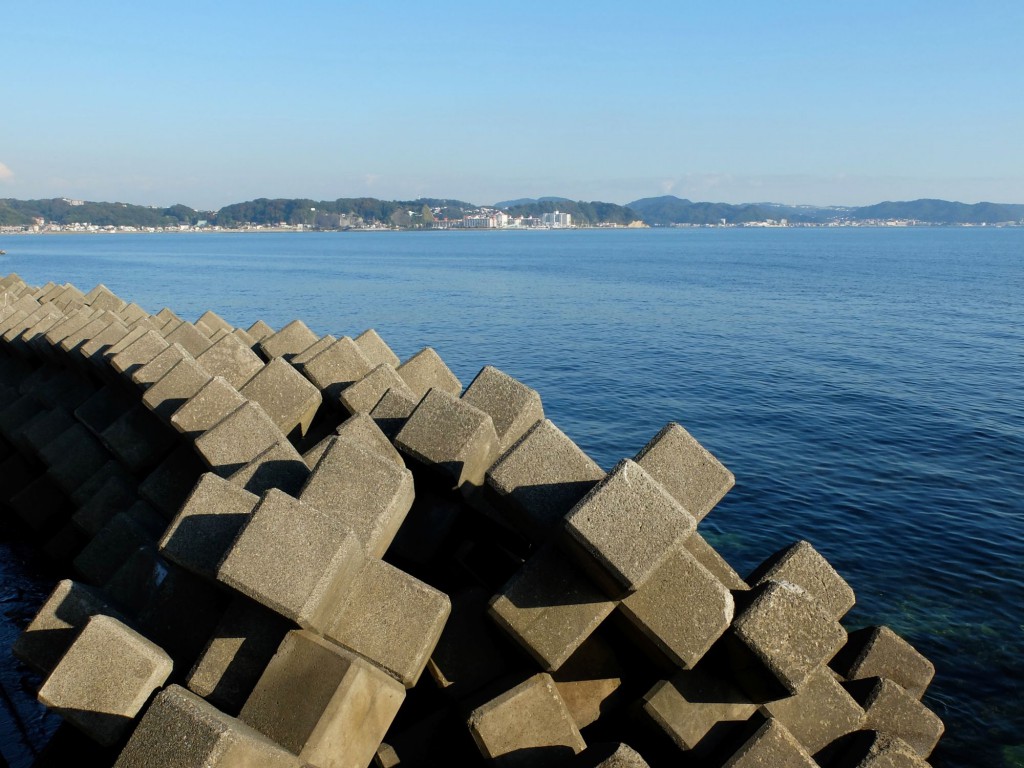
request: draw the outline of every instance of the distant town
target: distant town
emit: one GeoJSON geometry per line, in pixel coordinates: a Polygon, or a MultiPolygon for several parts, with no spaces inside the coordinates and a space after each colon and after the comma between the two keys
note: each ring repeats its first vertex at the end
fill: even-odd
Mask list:
{"type": "Polygon", "coordinates": [[[340,198],[331,202],[302,199],[261,199],[230,205],[215,211],[198,211],[180,204],[166,208],[65,198],[24,201],[0,198],[0,234],[93,233],[343,231],[446,230],[514,230],[671,227],[678,228],[905,227],[940,226],[1024,226],[1024,205],[983,203],[967,204],[938,200],[881,203],[863,207],[790,206],[770,203],[735,204],[695,202],[670,196],[637,200],[626,206],[611,203],[574,201],[564,198],[526,198],[482,206],[455,200],[423,198],[412,201],[385,201],[372,198],[340,198]]]}

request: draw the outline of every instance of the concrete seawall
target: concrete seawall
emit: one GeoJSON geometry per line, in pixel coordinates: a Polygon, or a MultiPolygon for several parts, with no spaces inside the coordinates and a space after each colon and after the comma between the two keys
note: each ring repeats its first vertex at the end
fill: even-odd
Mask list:
{"type": "Polygon", "coordinates": [[[840,621],[855,603],[854,591],[809,542],[795,542],[741,577],[701,536],[700,524],[732,486],[735,478],[679,424],[669,423],[638,453],[606,472],[545,416],[540,393],[488,365],[465,387],[430,346],[402,362],[373,329],[351,338],[319,335],[298,319],[277,330],[258,320],[236,329],[211,310],[190,323],[167,308],[153,314],[99,286],[85,292],[71,285],[30,286],[11,274],[0,280],[0,502],[8,529],[35,547],[65,576],[15,643],[14,653],[39,679],[38,699],[66,721],[35,764],[145,766],[412,766],[442,764],[520,766],[924,766],[943,731],[942,722],[919,701],[935,672],[929,661],[887,627],[846,630],[840,621]]]}

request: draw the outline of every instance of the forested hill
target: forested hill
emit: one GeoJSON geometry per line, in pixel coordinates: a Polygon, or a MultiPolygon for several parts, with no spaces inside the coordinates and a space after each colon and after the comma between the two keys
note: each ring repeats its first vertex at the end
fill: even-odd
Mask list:
{"type": "Polygon", "coordinates": [[[59,199],[29,200],[0,199],[0,226],[27,226],[32,224],[34,219],[40,218],[48,222],[62,224],[87,223],[102,227],[110,226],[163,227],[183,225],[194,225],[207,216],[184,205],[176,205],[166,208],[158,208],[122,203],[72,201],[59,199]]]}
{"type": "Polygon", "coordinates": [[[641,219],[640,215],[629,207],[598,201],[587,202],[581,201],[575,202],[562,199],[541,199],[534,202],[512,205],[503,209],[510,215],[516,217],[520,216],[539,217],[543,214],[558,211],[571,214],[573,225],[592,226],[600,224],[626,225],[641,219]]]}
{"type": "Polygon", "coordinates": [[[666,226],[677,224],[697,225],[726,223],[735,224],[785,219],[792,223],[859,222],[877,220],[902,220],[933,224],[993,224],[1024,221],[1024,205],[986,203],[970,204],[929,199],[901,202],[888,202],[862,207],[833,207],[791,206],[768,203],[742,204],[695,202],[673,196],[639,199],[629,204],[650,226],[666,226]]]}
{"type": "Polygon", "coordinates": [[[909,219],[933,223],[971,224],[1021,222],[1024,218],[1024,205],[1000,204],[986,202],[971,204],[932,199],[921,199],[908,202],[884,202],[874,205],[852,209],[849,218],[857,220],[888,219],[909,219]]]}
{"type": "MultiPolygon", "coordinates": [[[[38,220],[57,225],[89,224],[101,227],[169,228],[204,223],[229,228],[252,224],[271,227],[281,224],[327,229],[343,229],[350,226],[381,225],[405,228],[429,227],[437,219],[456,220],[480,210],[480,206],[462,200],[423,198],[409,201],[386,201],[373,198],[340,198],[332,201],[263,198],[226,206],[218,211],[198,211],[181,204],[163,208],[120,203],[77,201],[65,199],[33,200],[0,199],[0,226],[28,227],[38,220]]],[[[852,223],[901,220],[929,224],[987,224],[1024,223],[1024,205],[985,203],[969,204],[929,199],[901,202],[885,202],[865,207],[838,207],[790,206],[771,203],[735,204],[690,201],[672,196],[639,199],[626,206],[597,201],[573,201],[563,198],[518,199],[495,205],[513,216],[539,217],[557,210],[572,215],[573,225],[627,225],[638,220],[652,226],[742,224],[786,219],[790,223],[852,223]]]]}

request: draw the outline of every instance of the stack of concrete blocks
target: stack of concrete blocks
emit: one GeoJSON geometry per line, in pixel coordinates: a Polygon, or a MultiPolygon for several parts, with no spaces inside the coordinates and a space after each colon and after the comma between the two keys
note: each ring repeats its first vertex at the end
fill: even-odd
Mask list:
{"type": "Polygon", "coordinates": [[[448,763],[558,766],[923,766],[942,733],[942,722],[920,701],[935,670],[910,644],[883,626],[848,633],[839,622],[855,602],[852,589],[807,541],[786,547],[742,579],[703,537],[698,525],[733,486],[733,475],[678,424],[668,424],[636,455],[606,472],[547,418],[537,392],[488,365],[466,389],[433,348],[426,347],[402,362],[374,330],[355,336],[319,336],[298,319],[276,331],[261,321],[241,330],[209,310],[191,324],[167,308],[151,315],[100,285],[86,293],[70,285],[28,286],[14,274],[0,280],[0,448],[6,527],[34,543],[58,566],[70,569],[13,648],[40,677],[39,697],[95,746],[66,737],[53,742],[100,765],[412,766],[448,763]]]}

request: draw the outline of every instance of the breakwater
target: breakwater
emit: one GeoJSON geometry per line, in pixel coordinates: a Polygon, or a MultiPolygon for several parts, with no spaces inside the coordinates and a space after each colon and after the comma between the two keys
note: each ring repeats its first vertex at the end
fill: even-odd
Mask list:
{"type": "Polygon", "coordinates": [[[249,750],[266,764],[385,764],[490,759],[506,764],[615,759],[692,765],[795,764],[921,764],[941,732],[941,724],[918,702],[932,669],[910,646],[882,627],[848,635],[837,621],[853,603],[852,589],[806,542],[786,548],[742,580],[701,538],[696,525],[731,486],[733,476],[677,425],[667,425],[644,449],[606,474],[544,415],[538,393],[489,367],[466,390],[429,346],[402,363],[373,331],[354,339],[316,336],[298,320],[276,331],[262,323],[235,329],[209,311],[190,324],[166,309],[152,316],[101,287],[85,293],[71,286],[28,287],[13,275],[5,280],[4,376],[14,398],[0,421],[24,484],[8,502],[32,540],[77,578],[62,583],[18,642],[18,653],[46,677],[39,695],[122,765],[159,764],[153,755],[179,755],[188,736],[201,731],[218,750],[249,750]],[[123,694],[116,710],[89,698],[99,690],[123,694]],[[95,677],[101,659],[110,659],[107,679],[95,677]]]}

